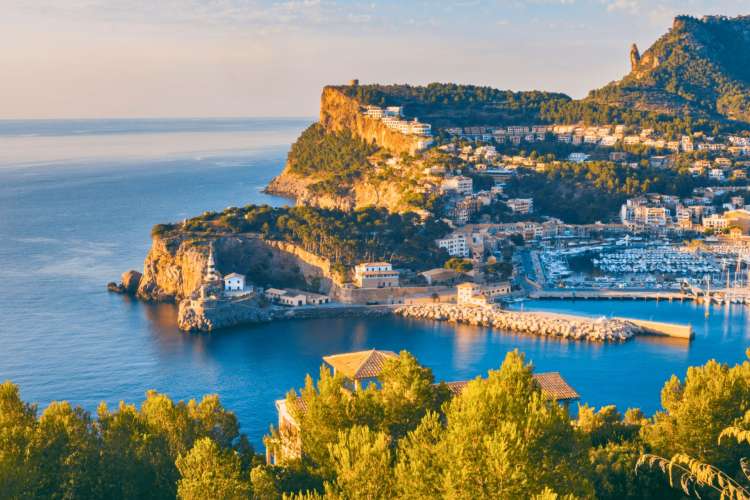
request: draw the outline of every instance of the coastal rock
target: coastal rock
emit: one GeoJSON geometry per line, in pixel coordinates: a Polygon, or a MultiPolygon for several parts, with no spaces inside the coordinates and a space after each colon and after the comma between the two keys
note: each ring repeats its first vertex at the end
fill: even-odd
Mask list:
{"type": "Polygon", "coordinates": [[[617,319],[594,319],[556,315],[544,313],[504,311],[494,306],[457,305],[452,304],[401,305],[394,310],[395,314],[406,317],[444,321],[490,327],[516,332],[542,336],[554,336],[568,339],[604,342],[622,342],[630,339],[638,332],[638,328],[631,323],[617,319]]]}
{"type": "MultiPolygon", "coordinates": [[[[177,302],[195,295],[203,281],[210,245],[213,245],[217,269],[223,274],[234,272],[246,275],[250,281],[265,286],[307,286],[315,282],[317,291],[327,293],[333,285],[333,274],[328,261],[290,243],[265,240],[256,234],[228,235],[207,235],[198,239],[194,235],[177,233],[168,237],[154,236],[151,248],[144,262],[144,271],[137,288],[136,296],[142,300],[156,302],[177,302]]],[[[136,278],[132,276],[128,283],[132,286],[136,278]]]]}
{"type": "Polygon", "coordinates": [[[242,324],[266,322],[272,320],[272,314],[266,309],[259,307],[256,301],[251,299],[245,301],[199,300],[186,299],[179,302],[178,319],[178,326],[181,330],[191,332],[208,332],[218,329],[242,324]]]}
{"type": "Polygon", "coordinates": [[[137,293],[142,276],[141,272],[131,270],[121,274],[121,283],[111,282],[107,283],[107,288],[110,292],[124,294],[134,295],[137,293]]]}
{"type": "Polygon", "coordinates": [[[137,292],[142,277],[142,273],[134,270],[130,270],[122,274],[121,279],[121,283],[125,293],[134,294],[137,292]]]}

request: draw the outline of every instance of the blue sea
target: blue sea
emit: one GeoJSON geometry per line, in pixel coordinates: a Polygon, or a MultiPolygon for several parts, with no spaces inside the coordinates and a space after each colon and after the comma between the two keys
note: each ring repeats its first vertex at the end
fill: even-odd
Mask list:
{"type": "Polygon", "coordinates": [[[690,303],[616,301],[594,302],[526,302],[524,308],[589,314],[627,316],[692,324],[697,334],[693,343],[644,337],[628,343],[603,345],[514,335],[485,328],[393,318],[297,321],[236,328],[207,335],[180,333],[175,327],[174,307],[146,305],[105,291],[105,284],[129,269],[140,269],[150,244],[149,231],[155,223],[178,220],[209,210],[254,203],[285,204],[287,200],[265,195],[260,191],[282,168],[290,144],[313,119],[260,119],[0,121],[0,378],[18,383],[24,398],[43,407],[53,400],[67,400],[93,411],[99,403],[140,402],[149,388],[164,392],[179,400],[217,392],[226,406],[237,413],[243,430],[257,446],[275,419],[274,403],[291,388],[301,386],[306,373],[316,374],[323,355],[367,348],[410,350],[442,380],[467,380],[499,366],[508,350],[520,349],[539,371],[558,370],[581,393],[583,401],[593,405],[615,404],[623,410],[637,405],[650,414],[659,408],[659,390],[672,373],[683,377],[687,367],[715,358],[732,364],[742,360],[750,343],[749,314],[743,306],[713,307],[706,319],[703,308],[690,303]]]}

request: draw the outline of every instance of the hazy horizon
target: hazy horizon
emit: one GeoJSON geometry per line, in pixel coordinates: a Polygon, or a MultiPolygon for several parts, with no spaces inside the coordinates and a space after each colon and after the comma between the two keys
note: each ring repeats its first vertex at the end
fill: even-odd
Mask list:
{"type": "Polygon", "coordinates": [[[0,53],[4,76],[0,83],[0,119],[10,119],[297,118],[317,115],[321,87],[359,78],[362,83],[408,83],[418,85],[433,82],[470,83],[504,89],[557,91],[576,98],[627,73],[629,45],[635,41],[643,51],[670,27],[674,15],[742,14],[748,2],[736,0],[470,0],[433,5],[429,2],[301,0],[181,0],[116,2],[109,0],[0,0],[4,12],[0,40],[9,49],[0,53]]]}

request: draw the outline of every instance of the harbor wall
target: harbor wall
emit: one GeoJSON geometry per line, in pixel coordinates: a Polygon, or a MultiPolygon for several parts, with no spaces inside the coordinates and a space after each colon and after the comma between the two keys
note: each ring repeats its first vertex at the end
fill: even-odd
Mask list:
{"type": "Polygon", "coordinates": [[[629,322],[639,327],[644,333],[661,336],[665,336],[690,340],[695,336],[691,325],[685,325],[634,319],[630,318],[615,318],[629,322]]]}

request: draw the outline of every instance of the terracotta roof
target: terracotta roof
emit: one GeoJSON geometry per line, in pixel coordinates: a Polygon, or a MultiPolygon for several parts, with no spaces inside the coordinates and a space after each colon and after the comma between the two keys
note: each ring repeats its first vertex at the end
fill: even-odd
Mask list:
{"type": "Polygon", "coordinates": [[[373,349],[372,350],[332,355],[323,357],[323,360],[334,368],[338,372],[350,379],[355,380],[376,377],[381,373],[385,365],[386,360],[398,358],[397,354],[391,351],[381,351],[373,349]]]}
{"type": "Polygon", "coordinates": [[[541,386],[543,394],[551,399],[565,401],[570,401],[580,399],[580,395],[563,379],[559,372],[546,372],[546,373],[533,374],[534,377],[541,386]]]}
{"type": "Polygon", "coordinates": [[[454,381],[452,382],[447,382],[445,383],[449,390],[451,391],[452,395],[457,396],[461,394],[469,381],[454,381]]]}
{"type": "MultiPolygon", "coordinates": [[[[547,372],[545,373],[533,374],[533,378],[540,384],[543,395],[548,398],[557,401],[570,401],[580,399],[580,395],[566,382],[558,372],[547,372]]],[[[456,396],[460,395],[467,385],[469,381],[455,381],[446,383],[452,394],[456,396]]]]}

